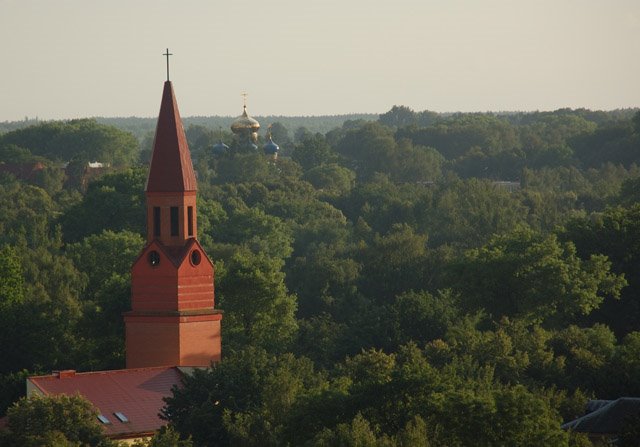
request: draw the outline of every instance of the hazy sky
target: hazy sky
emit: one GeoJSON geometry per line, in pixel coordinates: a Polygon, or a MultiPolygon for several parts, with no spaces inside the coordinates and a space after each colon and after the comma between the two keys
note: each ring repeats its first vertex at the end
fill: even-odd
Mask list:
{"type": "Polygon", "coordinates": [[[172,0],[0,0],[0,121],[30,118],[53,119],[96,116],[157,116],[165,73],[164,50],[168,47],[172,53],[171,74],[182,116],[207,115],[239,115],[242,108],[241,92],[249,92],[248,109],[252,115],[313,115],[387,111],[396,103],[418,110],[453,111],[550,110],[562,107],[608,109],[640,106],[640,0],[240,0],[172,0]]]}

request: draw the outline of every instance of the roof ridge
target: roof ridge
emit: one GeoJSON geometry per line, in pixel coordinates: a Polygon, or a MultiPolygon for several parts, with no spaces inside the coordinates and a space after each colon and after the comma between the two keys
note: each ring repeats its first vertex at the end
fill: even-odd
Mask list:
{"type": "MultiPolygon", "coordinates": [[[[156,366],[133,368],[115,369],[111,370],[89,371],[82,371],[80,372],[76,371],[75,376],[82,375],[102,375],[135,372],[153,370],[160,370],[177,369],[177,366],[173,365],[174,366],[156,366]]],[[[29,376],[29,379],[58,379],[58,376],[53,373],[50,374],[29,376]]]]}

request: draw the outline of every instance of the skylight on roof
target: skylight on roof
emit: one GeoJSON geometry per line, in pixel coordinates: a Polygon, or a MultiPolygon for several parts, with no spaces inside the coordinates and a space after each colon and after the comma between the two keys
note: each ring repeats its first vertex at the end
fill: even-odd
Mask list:
{"type": "Polygon", "coordinates": [[[114,414],[121,422],[125,423],[129,422],[129,419],[121,412],[114,412],[114,414]]]}
{"type": "Polygon", "coordinates": [[[101,414],[98,414],[97,417],[101,423],[106,424],[111,424],[111,421],[105,416],[101,414]]]}

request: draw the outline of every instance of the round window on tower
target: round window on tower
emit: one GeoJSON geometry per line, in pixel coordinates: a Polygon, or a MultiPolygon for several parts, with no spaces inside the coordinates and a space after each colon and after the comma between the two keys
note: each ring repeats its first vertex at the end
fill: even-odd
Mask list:
{"type": "Polygon", "coordinates": [[[148,261],[151,266],[157,266],[160,262],[160,257],[158,252],[154,250],[154,251],[149,252],[148,257],[148,261]]]}
{"type": "Polygon", "coordinates": [[[193,250],[191,254],[191,263],[195,266],[199,265],[201,261],[201,253],[197,250],[193,250]]]}

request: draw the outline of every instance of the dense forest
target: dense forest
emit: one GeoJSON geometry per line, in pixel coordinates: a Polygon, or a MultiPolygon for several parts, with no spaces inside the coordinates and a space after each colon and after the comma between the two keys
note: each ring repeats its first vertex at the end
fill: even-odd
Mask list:
{"type": "MultiPolygon", "coordinates": [[[[560,430],[561,423],[581,415],[587,400],[640,395],[640,112],[633,109],[609,112],[563,109],[551,112],[439,114],[396,106],[378,117],[348,117],[326,129],[274,120],[273,139],[282,147],[278,160],[239,146],[227,128],[184,120],[198,181],[199,239],[216,264],[216,305],[223,310],[223,361],[213,368],[197,371],[168,399],[163,414],[171,426],[162,435],[185,445],[433,446],[589,446],[585,436],[560,430]],[[222,139],[231,149],[215,154],[211,147],[222,139]]],[[[124,368],[124,327],[121,314],[130,308],[130,266],[144,244],[144,190],[153,126],[87,119],[16,126],[0,135],[0,160],[5,166],[39,162],[45,167],[24,179],[7,171],[0,173],[0,343],[4,348],[0,371],[0,409],[3,415],[24,392],[24,377],[57,369],[98,370],[124,368]],[[85,181],[89,161],[99,161],[109,167],[85,181]]],[[[626,445],[637,445],[637,434],[630,433],[626,445]]]]}
{"type": "MultiPolygon", "coordinates": [[[[296,130],[303,127],[313,133],[325,133],[337,127],[341,127],[346,120],[359,120],[374,121],[378,119],[378,114],[351,114],[349,115],[287,117],[289,116],[255,116],[258,121],[265,124],[277,123],[288,129],[296,130]]],[[[157,118],[124,117],[116,118],[98,117],[94,120],[100,124],[111,126],[130,133],[143,142],[153,138],[153,133],[155,129],[157,118]]],[[[228,130],[235,117],[225,116],[215,116],[205,117],[193,116],[182,118],[184,127],[195,126],[202,126],[217,132],[218,137],[222,135],[222,130],[228,130]]],[[[41,120],[26,118],[22,121],[6,122],[0,122],[0,134],[36,125],[42,124],[41,120]]],[[[266,129],[263,127],[263,134],[266,129]]]]}

